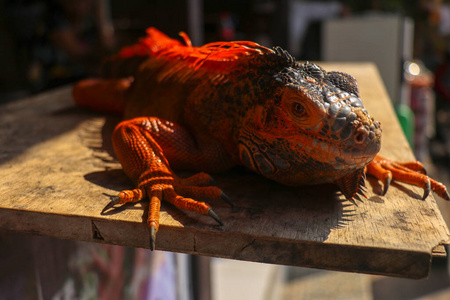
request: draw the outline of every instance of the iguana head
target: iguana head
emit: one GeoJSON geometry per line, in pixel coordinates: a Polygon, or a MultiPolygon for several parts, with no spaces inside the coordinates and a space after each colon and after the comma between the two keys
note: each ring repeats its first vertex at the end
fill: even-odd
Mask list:
{"type": "Polygon", "coordinates": [[[346,197],[350,199],[358,193],[363,182],[364,168],[374,157],[380,149],[381,130],[379,122],[374,120],[363,107],[356,80],[348,74],[337,72],[327,72],[322,68],[312,63],[299,64],[294,62],[272,75],[270,88],[273,92],[268,99],[256,103],[246,114],[245,125],[239,136],[239,152],[241,160],[244,165],[266,177],[287,185],[296,185],[330,183],[337,183],[346,197]]]}

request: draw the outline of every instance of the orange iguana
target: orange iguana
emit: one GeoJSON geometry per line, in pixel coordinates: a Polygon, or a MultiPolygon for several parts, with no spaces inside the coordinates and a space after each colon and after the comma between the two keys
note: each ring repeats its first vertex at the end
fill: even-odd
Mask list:
{"type": "Polygon", "coordinates": [[[348,200],[354,201],[364,194],[365,171],[384,182],[384,194],[392,179],[424,187],[424,199],[432,189],[441,197],[450,200],[445,186],[426,176],[419,162],[397,163],[379,157],[381,133],[380,123],[374,120],[363,107],[356,81],[352,76],[339,72],[328,72],[313,63],[298,63],[285,51],[280,48],[269,49],[252,42],[217,42],[194,48],[186,34],[181,33],[185,43],[169,38],[154,28],[149,28],[146,36],[136,44],[125,48],[103,64],[109,79],[89,79],[74,85],[74,99],[79,105],[106,112],[111,111],[123,113],[126,120],[117,125],[112,137],[115,152],[125,172],[135,184],[136,189],[121,191],[105,208],[146,198],[150,201],[148,219],[151,235],[151,249],[155,249],[155,240],[159,225],[159,212],[162,199],[179,208],[198,212],[213,217],[220,224],[224,224],[207,203],[194,200],[200,198],[229,199],[217,186],[211,186],[211,177],[207,174],[225,170],[237,165],[242,165],[268,178],[287,185],[300,185],[335,183],[348,200]],[[173,169],[201,172],[185,180],[175,176],[173,169]]]}

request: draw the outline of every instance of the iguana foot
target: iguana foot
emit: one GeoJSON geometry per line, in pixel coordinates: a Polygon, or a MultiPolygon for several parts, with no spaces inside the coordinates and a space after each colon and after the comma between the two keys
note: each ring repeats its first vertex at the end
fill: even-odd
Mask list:
{"type": "Polygon", "coordinates": [[[150,249],[154,251],[155,247],[156,234],[159,228],[159,214],[162,200],[165,200],[180,209],[193,211],[201,214],[209,216],[222,226],[225,224],[212,209],[210,205],[204,202],[194,200],[193,198],[207,198],[211,199],[224,200],[233,205],[230,200],[221,189],[215,186],[209,186],[214,182],[208,174],[204,173],[199,173],[188,178],[183,179],[171,174],[155,174],[155,172],[148,172],[142,179],[138,185],[139,187],[135,189],[122,191],[116,196],[112,198],[110,203],[106,205],[102,212],[107,210],[117,204],[123,204],[131,202],[137,202],[148,196],[150,202],[147,223],[150,229],[150,249]]]}
{"type": "Polygon", "coordinates": [[[385,195],[389,187],[392,180],[406,183],[418,186],[424,188],[424,193],[422,199],[426,199],[432,189],[437,195],[446,200],[450,200],[450,197],[446,188],[443,184],[427,176],[423,164],[417,161],[415,162],[406,162],[402,163],[389,160],[377,155],[371,163],[366,168],[366,173],[373,176],[382,181],[384,186],[383,195],[385,195]]]}
{"type": "Polygon", "coordinates": [[[213,172],[228,168],[228,164],[225,160],[227,154],[217,143],[205,142],[208,137],[198,139],[181,126],[166,120],[152,117],[144,117],[124,121],[117,125],[112,136],[113,146],[124,171],[135,184],[136,189],[123,191],[113,198],[105,210],[117,204],[139,201],[144,198],[148,198],[150,202],[147,222],[150,228],[151,241],[150,248],[155,249],[155,237],[159,227],[159,212],[162,200],[166,201],[181,209],[197,212],[211,217],[221,225],[223,225],[222,221],[207,203],[194,200],[199,198],[221,199],[231,203],[228,197],[217,186],[211,186],[214,182],[207,173],[199,173],[191,177],[184,179],[177,177],[172,170],[171,166],[181,170],[207,170],[213,172]]]}

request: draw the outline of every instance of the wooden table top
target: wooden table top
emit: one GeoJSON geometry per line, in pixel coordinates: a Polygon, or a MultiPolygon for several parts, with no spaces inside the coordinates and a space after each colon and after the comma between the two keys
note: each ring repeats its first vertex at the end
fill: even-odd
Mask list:
{"type": "MultiPolygon", "coordinates": [[[[393,184],[386,196],[380,196],[381,185],[369,177],[368,184],[368,199],[356,206],[346,201],[333,185],[292,188],[279,185],[240,168],[214,175],[216,182],[235,203],[234,209],[220,201],[208,201],[226,225],[221,227],[208,217],[182,211],[168,204],[162,204],[161,227],[157,235],[156,249],[260,262],[416,278],[426,277],[430,269],[432,255],[446,255],[441,244],[449,240],[448,230],[432,195],[422,202],[422,190],[406,184],[393,184]]],[[[149,248],[149,230],[145,224],[148,202],[140,202],[102,215],[101,211],[110,200],[109,196],[132,186],[113,156],[109,135],[120,118],[92,113],[74,106],[68,86],[0,107],[0,228],[60,238],[149,248]]],[[[389,158],[404,161],[415,159],[395,117],[394,112],[375,66],[367,63],[335,64],[320,64],[326,69],[348,72],[357,78],[365,108],[382,124],[383,134],[381,154],[389,158]]]]}

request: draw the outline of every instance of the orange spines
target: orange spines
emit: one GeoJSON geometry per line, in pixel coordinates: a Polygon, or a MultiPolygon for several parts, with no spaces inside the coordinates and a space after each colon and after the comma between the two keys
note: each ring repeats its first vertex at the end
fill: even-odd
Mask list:
{"type": "MultiPolygon", "coordinates": [[[[155,55],[164,49],[168,49],[180,47],[186,47],[180,41],[170,38],[166,35],[160,31],[155,28],[151,27],[146,30],[147,36],[139,40],[139,42],[133,45],[122,48],[119,53],[119,57],[123,58],[127,58],[133,56],[146,56],[155,55]]],[[[185,41],[190,41],[186,34],[184,34],[185,41]]]]}
{"type": "Polygon", "coordinates": [[[244,41],[235,41],[233,42],[218,42],[212,43],[199,47],[178,47],[165,49],[158,54],[158,57],[168,61],[177,61],[181,59],[185,66],[197,70],[202,67],[207,69],[216,70],[227,70],[234,71],[236,64],[241,62],[240,59],[254,55],[269,53],[272,53],[273,51],[256,43],[244,41]]]}
{"type": "Polygon", "coordinates": [[[188,47],[192,47],[192,43],[188,35],[184,32],[180,32],[179,34],[183,39],[185,43],[186,46],[188,47]]]}
{"type": "Polygon", "coordinates": [[[171,38],[152,27],[147,29],[147,36],[140,39],[138,43],[121,49],[117,57],[123,59],[135,56],[153,56],[168,61],[176,61],[180,60],[184,67],[190,67],[196,69],[203,67],[214,69],[228,69],[232,70],[233,63],[243,57],[255,54],[273,53],[274,51],[270,49],[253,42],[247,41],[221,42],[210,43],[200,47],[193,47],[189,38],[183,31],[180,34],[186,44],[171,38]]]}

